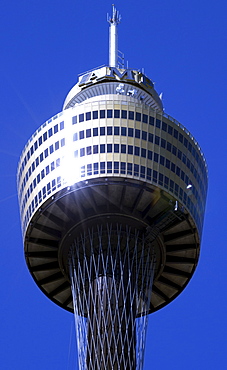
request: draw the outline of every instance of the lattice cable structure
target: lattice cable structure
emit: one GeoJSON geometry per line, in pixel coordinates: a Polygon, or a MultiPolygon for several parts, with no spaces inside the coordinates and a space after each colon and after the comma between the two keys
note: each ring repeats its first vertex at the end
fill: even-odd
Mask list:
{"type": "Polygon", "coordinates": [[[87,236],[82,235],[72,244],[69,263],[73,289],[74,309],[76,316],[76,322],[80,364],[80,369],[98,369],[100,365],[104,368],[142,369],[147,317],[151,296],[155,262],[154,252],[150,243],[145,241],[144,234],[140,240],[137,230],[131,231],[126,225],[123,229],[123,225],[101,224],[96,231],[88,230],[87,236]]]}
{"type": "Polygon", "coordinates": [[[189,282],[198,264],[207,190],[207,165],[203,154],[197,142],[187,129],[164,112],[161,98],[157,93],[151,80],[139,70],[126,69],[118,61],[118,35],[117,28],[120,22],[120,14],[113,5],[113,14],[108,20],[110,27],[110,43],[109,64],[83,73],[66,97],[62,111],[41,125],[25,145],[19,161],[17,176],[18,194],[26,262],[33,279],[45,295],[59,306],[75,314],[75,321],[80,370],[141,370],[143,365],[148,315],[166,306],[180,294],[189,282]]]}

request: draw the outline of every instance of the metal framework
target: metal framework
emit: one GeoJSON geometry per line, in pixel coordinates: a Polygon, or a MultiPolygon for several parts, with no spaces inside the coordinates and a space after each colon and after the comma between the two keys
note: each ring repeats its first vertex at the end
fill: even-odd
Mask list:
{"type": "Polygon", "coordinates": [[[142,369],[143,365],[147,320],[151,297],[155,263],[155,258],[152,246],[146,239],[144,235],[121,224],[105,224],[93,229],[88,229],[86,234],[80,234],[71,247],[69,262],[73,297],[79,356],[79,363],[80,369],[96,370],[101,369],[125,369],[129,370],[142,369]]]}

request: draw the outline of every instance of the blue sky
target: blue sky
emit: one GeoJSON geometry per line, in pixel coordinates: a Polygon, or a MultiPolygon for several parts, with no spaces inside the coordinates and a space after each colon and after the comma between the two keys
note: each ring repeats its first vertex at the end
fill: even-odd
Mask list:
{"type": "MultiPolygon", "coordinates": [[[[209,186],[200,260],[193,278],[183,293],[167,307],[150,316],[147,337],[144,369],[170,370],[224,369],[226,365],[226,236],[226,147],[227,125],[226,102],[227,27],[226,22],[227,4],[224,0],[190,1],[174,0],[152,1],[146,0],[134,1],[120,0],[115,4],[122,14],[122,21],[119,27],[119,49],[124,52],[130,68],[144,68],[146,73],[156,84],[157,92],[162,93],[165,111],[183,124],[197,139],[206,157],[209,170],[209,186]]],[[[111,4],[103,0],[79,2],[75,0],[56,1],[30,0],[11,0],[1,4],[0,40],[0,100],[1,104],[0,127],[0,213],[1,237],[0,260],[1,288],[0,323],[1,341],[0,348],[1,370],[50,370],[75,369],[76,355],[72,314],[64,311],[47,299],[34,283],[25,265],[16,190],[16,172],[18,160],[23,147],[30,136],[42,123],[60,111],[66,94],[77,81],[77,75],[89,69],[108,63],[108,25],[105,14],[111,11],[111,4]]]]}

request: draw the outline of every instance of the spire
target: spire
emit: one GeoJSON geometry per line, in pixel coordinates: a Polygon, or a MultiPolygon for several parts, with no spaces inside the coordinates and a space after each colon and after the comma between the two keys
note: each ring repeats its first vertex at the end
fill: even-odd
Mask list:
{"type": "Polygon", "coordinates": [[[119,11],[117,11],[113,3],[113,13],[112,17],[107,16],[107,19],[110,25],[109,30],[109,65],[112,67],[117,67],[118,63],[117,61],[118,59],[118,32],[117,27],[120,22],[121,18],[119,11]]]}

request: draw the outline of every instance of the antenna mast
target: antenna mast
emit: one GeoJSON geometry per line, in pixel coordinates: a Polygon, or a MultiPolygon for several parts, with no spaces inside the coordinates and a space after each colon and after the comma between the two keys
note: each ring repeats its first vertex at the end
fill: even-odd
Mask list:
{"type": "Polygon", "coordinates": [[[113,13],[112,17],[107,16],[107,21],[108,21],[110,25],[109,30],[109,66],[113,67],[117,67],[118,65],[118,32],[117,27],[120,22],[121,18],[121,16],[113,4],[113,13]]]}

